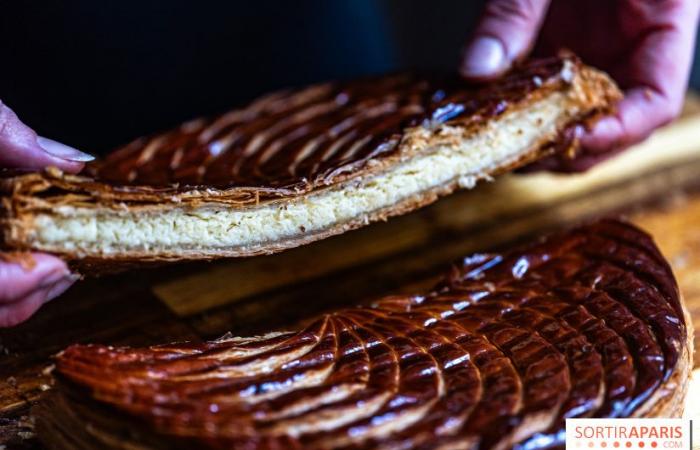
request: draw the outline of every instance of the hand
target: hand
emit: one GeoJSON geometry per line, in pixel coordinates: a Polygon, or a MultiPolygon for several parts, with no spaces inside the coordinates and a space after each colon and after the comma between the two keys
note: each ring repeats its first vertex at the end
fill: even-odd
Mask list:
{"type": "Polygon", "coordinates": [[[461,71],[469,79],[486,80],[500,75],[533,50],[538,55],[553,54],[564,48],[574,51],[587,63],[607,71],[625,92],[625,97],[618,105],[616,113],[599,121],[592,129],[584,132],[581,140],[582,150],[575,159],[551,158],[538,165],[545,168],[566,171],[583,171],[625,148],[646,138],[655,129],[669,122],[679,114],[682,107],[692,60],[700,3],[696,0],[588,0],[584,1],[562,0],[546,0],[490,0],[464,54],[461,71]]]}
{"type": "MultiPolygon", "coordinates": [[[[63,293],[75,281],[76,276],[71,273],[63,261],[51,255],[37,253],[32,255],[33,259],[32,267],[28,268],[10,259],[0,259],[0,327],[13,326],[29,318],[41,305],[63,293]]],[[[49,166],[55,166],[67,172],[75,173],[82,169],[84,162],[92,160],[91,156],[52,140],[40,137],[31,129],[21,122],[11,109],[0,101],[0,168],[39,169],[49,166]]]]}

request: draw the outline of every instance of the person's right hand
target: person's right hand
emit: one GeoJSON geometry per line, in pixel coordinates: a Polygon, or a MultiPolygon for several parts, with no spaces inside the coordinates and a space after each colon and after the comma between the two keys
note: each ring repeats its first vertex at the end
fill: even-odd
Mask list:
{"type": "Polygon", "coordinates": [[[536,163],[535,167],[561,171],[583,171],[633,144],[640,142],[656,129],[676,117],[681,111],[691,67],[700,7],[698,0],[584,0],[488,0],[483,15],[465,51],[461,72],[467,79],[486,80],[499,76],[534,49],[534,54],[545,55],[555,54],[561,49],[573,50],[585,62],[608,72],[625,92],[625,98],[618,103],[616,113],[606,117],[581,135],[581,151],[573,160],[555,156],[536,163]]]}
{"type": "MultiPolygon", "coordinates": [[[[7,327],[15,325],[29,318],[40,306],[64,292],[77,278],[68,268],[62,260],[48,254],[34,253],[32,267],[28,268],[10,258],[0,259],[0,327],[7,327]]],[[[85,162],[92,160],[92,156],[52,140],[38,136],[33,130],[21,122],[15,113],[0,101],[0,168],[39,170],[49,166],[54,166],[66,172],[75,173],[81,170],[85,162]]]]}

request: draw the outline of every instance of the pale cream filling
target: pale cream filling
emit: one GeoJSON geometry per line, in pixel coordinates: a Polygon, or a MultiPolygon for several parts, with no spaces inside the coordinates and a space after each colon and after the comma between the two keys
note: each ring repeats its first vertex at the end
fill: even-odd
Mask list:
{"type": "MultiPolygon", "coordinates": [[[[466,139],[461,138],[462,129],[443,126],[439,135],[455,138],[441,142],[455,142],[421,150],[422,154],[399,164],[388,171],[350,184],[291,199],[281,203],[238,209],[219,204],[203,204],[160,211],[99,210],[69,206],[57,208],[51,213],[36,215],[34,240],[48,250],[107,255],[127,252],[210,252],[214,254],[229,250],[259,246],[309,233],[319,232],[336,225],[358,220],[367,222],[369,214],[455,180],[463,187],[472,187],[481,174],[517,159],[534,146],[541,144],[543,138],[554,136],[558,128],[577,114],[577,103],[567,93],[555,92],[524,109],[508,112],[480,128],[466,139]]],[[[419,139],[432,139],[430,130],[418,127],[410,131],[419,139]]]]}

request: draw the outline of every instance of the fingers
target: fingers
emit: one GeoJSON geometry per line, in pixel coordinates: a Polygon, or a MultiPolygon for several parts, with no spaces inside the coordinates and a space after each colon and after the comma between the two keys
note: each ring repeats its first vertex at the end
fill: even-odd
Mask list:
{"type": "Polygon", "coordinates": [[[34,131],[21,122],[15,113],[0,101],[0,167],[26,169],[40,169],[50,166],[55,166],[67,172],[75,173],[82,169],[84,163],[95,158],[89,155],[67,146],[46,138],[38,137],[34,131]]]}
{"type": "Polygon", "coordinates": [[[464,52],[460,72],[467,78],[479,80],[487,80],[499,76],[509,69],[513,63],[526,55],[532,47],[539,31],[549,5],[549,0],[490,0],[486,4],[483,14],[464,52]]]}
{"type": "Polygon", "coordinates": [[[635,47],[631,49],[630,57],[621,62],[622,66],[616,70],[627,89],[615,115],[602,120],[588,133],[583,137],[582,142],[587,151],[595,156],[632,145],[645,139],[657,128],[677,117],[682,108],[692,60],[700,1],[685,2],[630,2],[629,8],[632,14],[627,14],[635,20],[646,24],[635,47]]]}
{"type": "Polygon", "coordinates": [[[618,104],[616,113],[611,116],[605,117],[596,123],[592,130],[584,132],[580,139],[581,148],[574,159],[561,155],[555,155],[528,166],[528,172],[542,170],[564,173],[570,173],[583,172],[619,153],[631,145],[640,142],[649,136],[653,130],[667,123],[677,115],[680,109],[680,103],[676,105],[658,93],[646,88],[633,88],[628,91],[624,99],[618,104]]]}
{"type": "Polygon", "coordinates": [[[646,139],[655,129],[669,122],[679,114],[681,106],[681,102],[672,100],[663,94],[646,88],[634,88],[627,91],[623,100],[618,104],[616,113],[599,121],[592,130],[584,135],[581,142],[587,153],[599,154],[606,153],[616,149],[622,149],[646,139]]]}
{"type": "Polygon", "coordinates": [[[45,303],[58,296],[71,286],[77,277],[70,272],[64,262],[54,256],[43,254],[32,254],[35,264],[31,269],[24,269],[20,264],[8,262],[0,262],[0,327],[6,327],[13,326],[27,319],[45,303]]]}

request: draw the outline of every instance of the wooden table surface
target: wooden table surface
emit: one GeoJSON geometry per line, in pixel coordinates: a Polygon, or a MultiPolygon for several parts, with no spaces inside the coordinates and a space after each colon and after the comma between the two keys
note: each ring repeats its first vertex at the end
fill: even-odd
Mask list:
{"type": "MultiPolygon", "coordinates": [[[[468,192],[455,194],[421,211],[278,255],[212,263],[194,263],[137,271],[79,282],[62,297],[46,305],[31,320],[15,328],[0,330],[0,448],[42,448],[33,435],[29,409],[50,386],[49,370],[52,355],[74,342],[142,345],[175,341],[214,338],[230,330],[239,336],[280,327],[291,327],[319,312],[397,292],[413,292],[427,289],[452,260],[475,251],[502,248],[536,235],[599,216],[622,214],[652,234],[673,267],[696,327],[700,329],[700,113],[700,102],[690,99],[683,119],[617,160],[580,176],[568,177],[549,175],[511,176],[468,192]]],[[[700,368],[700,358],[695,354],[695,365],[700,368]]]]}

